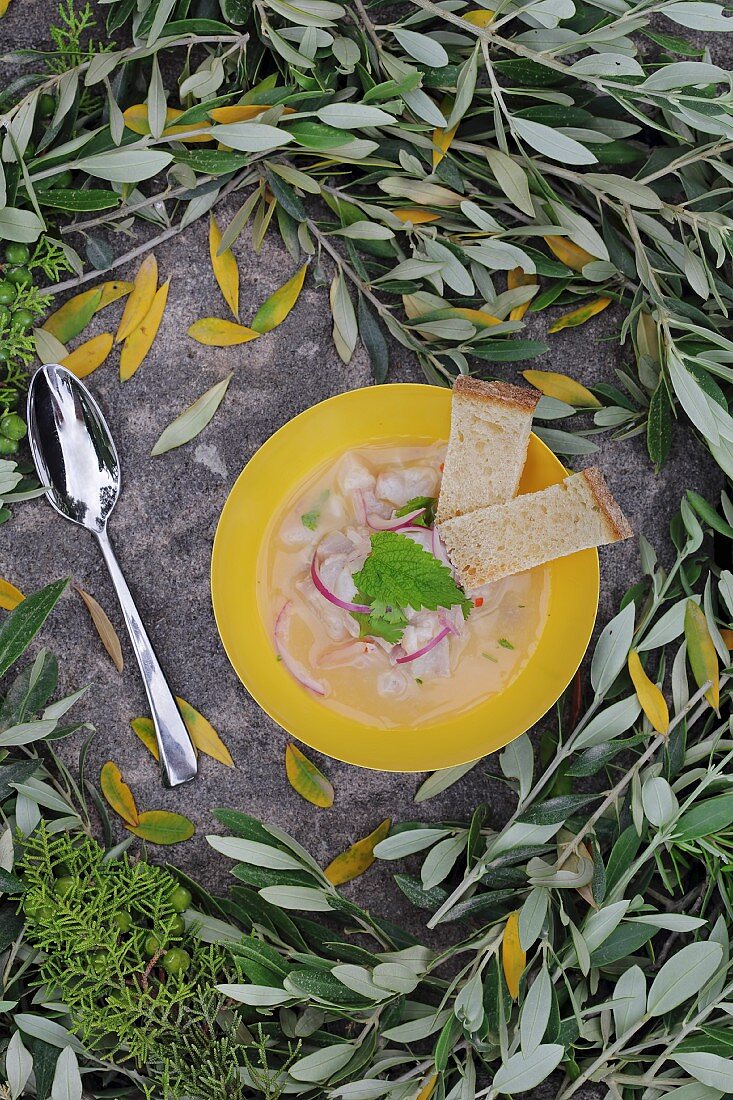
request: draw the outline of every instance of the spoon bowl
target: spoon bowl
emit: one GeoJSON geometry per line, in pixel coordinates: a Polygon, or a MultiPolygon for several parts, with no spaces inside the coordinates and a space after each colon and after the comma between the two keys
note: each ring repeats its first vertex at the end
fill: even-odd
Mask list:
{"type": "Polygon", "coordinates": [[[100,409],[87,387],[66,368],[52,364],[40,367],[33,376],[29,389],[27,417],[30,448],[39,477],[45,486],[47,500],[60,515],[92,532],[97,539],[117,593],[143,680],[155,728],[164,780],[171,787],[192,779],[197,773],[196,755],[188,733],[109,541],[106,524],[120,493],[120,466],[118,454],[108,426],[100,409]]]}
{"type": "Polygon", "coordinates": [[[36,372],[31,383],[28,402],[28,422],[31,451],[40,479],[47,486],[46,497],[60,515],[96,533],[105,529],[108,518],[118,499],[120,490],[120,468],[118,454],[102,412],[89,391],[71,372],[60,366],[49,365],[36,372]]]}

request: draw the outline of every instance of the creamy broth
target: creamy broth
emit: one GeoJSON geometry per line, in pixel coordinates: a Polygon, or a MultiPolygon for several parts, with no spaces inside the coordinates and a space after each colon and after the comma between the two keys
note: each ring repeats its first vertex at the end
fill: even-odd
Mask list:
{"type": "MultiPolygon", "coordinates": [[[[311,571],[315,553],[319,581],[344,602],[357,600],[351,576],[360,569],[367,554],[374,525],[395,523],[394,512],[416,497],[437,497],[446,444],[416,442],[411,445],[367,447],[352,451],[308,479],[273,518],[260,561],[259,586],[260,609],[281,658],[307,690],[321,696],[324,704],[345,717],[382,730],[422,726],[468,709],[507,686],[527,663],[544,628],[549,592],[549,570],[544,566],[468,593],[475,602],[467,621],[457,606],[447,612],[412,612],[399,649],[380,639],[359,638],[359,624],[350,612],[334,605],[316,588],[311,571]],[[424,655],[400,664],[397,660],[422,650],[441,630],[446,636],[424,655]]],[[[444,555],[430,529],[408,526],[397,530],[439,557],[444,555]]]]}

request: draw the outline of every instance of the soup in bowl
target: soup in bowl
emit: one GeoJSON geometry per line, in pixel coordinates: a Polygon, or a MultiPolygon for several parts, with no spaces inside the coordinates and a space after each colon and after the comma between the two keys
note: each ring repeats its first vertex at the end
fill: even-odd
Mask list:
{"type": "Polygon", "coordinates": [[[458,586],[434,521],[446,446],[445,441],[375,444],[347,452],[310,477],[282,507],[274,520],[266,552],[261,556],[260,613],[270,622],[274,649],[298,683],[341,716],[384,730],[418,726],[471,708],[483,699],[503,690],[527,663],[545,626],[550,582],[548,567],[536,568],[466,593],[458,586]],[[379,606],[361,589],[370,585],[364,566],[376,556],[388,571],[395,556],[401,567],[446,584],[441,607],[379,606]]]}
{"type": "MultiPolygon", "coordinates": [[[[360,766],[393,771],[426,771],[468,762],[500,748],[534,724],[556,701],[574,675],[590,639],[599,597],[598,552],[588,549],[473,592],[463,592],[445,559],[432,517],[451,420],[451,391],[428,385],[399,384],[349,391],[309,408],[272,435],[254,455],[233,486],[220,517],[213,549],[211,579],[215,618],[224,647],[243,684],[268,715],[286,731],[325,754],[360,766]],[[406,596],[415,569],[424,577],[426,568],[441,598],[430,608],[378,601],[379,587],[398,578],[406,596]]],[[[518,492],[534,492],[563,479],[567,472],[545,445],[533,435],[518,492]]],[[[271,726],[254,726],[253,739],[272,736],[271,726]]]]}

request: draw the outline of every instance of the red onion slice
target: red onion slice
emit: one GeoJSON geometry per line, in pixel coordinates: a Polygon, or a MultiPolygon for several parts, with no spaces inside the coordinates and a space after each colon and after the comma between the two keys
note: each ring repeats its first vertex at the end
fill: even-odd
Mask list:
{"type": "Polygon", "coordinates": [[[367,514],[366,519],[368,525],[374,530],[401,530],[399,529],[410,527],[415,519],[425,514],[427,508],[423,507],[415,510],[399,517],[395,516],[386,519],[373,513],[367,514]]]}
{"type": "Polygon", "coordinates": [[[300,662],[292,656],[287,647],[287,639],[292,608],[292,603],[288,600],[283,606],[276,619],[274,629],[274,636],[275,648],[283,663],[295,680],[303,686],[320,696],[326,696],[326,688],[311,676],[300,662]]]}
{"type": "Polygon", "coordinates": [[[319,593],[326,599],[335,606],[348,612],[354,613],[369,614],[371,609],[368,605],[356,604],[341,599],[327,587],[321,579],[318,570],[315,554],[311,563],[310,575],[314,585],[319,593]]]}
{"type": "Polygon", "coordinates": [[[396,658],[396,663],[399,664],[409,663],[427,654],[445,638],[453,632],[451,628],[446,626],[426,644],[411,654],[407,654],[396,658]]]}
{"type": "Polygon", "coordinates": [[[445,547],[438,531],[437,524],[432,528],[432,551],[434,556],[445,565],[452,569],[452,566],[447,554],[445,547]]]}

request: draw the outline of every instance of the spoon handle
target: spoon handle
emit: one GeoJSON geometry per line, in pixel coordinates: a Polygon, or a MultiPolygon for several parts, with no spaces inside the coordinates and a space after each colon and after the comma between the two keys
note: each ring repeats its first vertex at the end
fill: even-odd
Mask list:
{"type": "Polygon", "coordinates": [[[114,554],[106,530],[95,532],[118,597],[139,666],[150,707],[158,744],[160,760],[166,784],[172,787],[193,779],[197,773],[196,755],[187,730],[144,627],[130,591],[114,554]]]}

